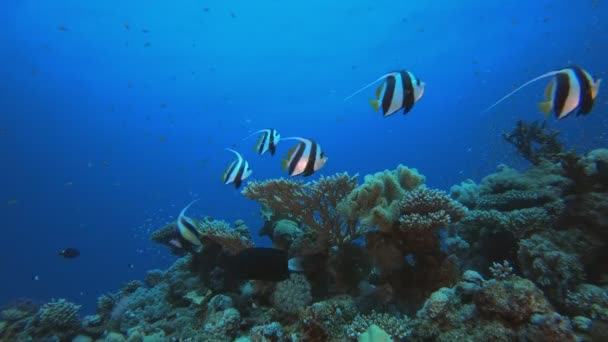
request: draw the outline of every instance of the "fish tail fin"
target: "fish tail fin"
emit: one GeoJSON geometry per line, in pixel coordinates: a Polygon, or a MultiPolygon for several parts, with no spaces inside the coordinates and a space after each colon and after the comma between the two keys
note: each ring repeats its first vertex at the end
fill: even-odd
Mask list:
{"type": "Polygon", "coordinates": [[[375,99],[370,99],[370,101],[369,101],[374,111],[378,111],[380,107],[379,101],[375,99]]]}
{"type": "Polygon", "coordinates": [[[288,162],[288,159],[282,159],[281,162],[282,168],[283,170],[287,170],[289,160],[288,162]]]}
{"type": "Polygon", "coordinates": [[[289,271],[296,272],[303,272],[304,270],[303,261],[301,257],[295,257],[288,260],[288,267],[289,271]]]}
{"type": "Polygon", "coordinates": [[[528,81],[503,97],[493,104],[484,110],[483,113],[485,113],[489,111],[496,106],[517,92],[530,84],[542,79],[553,76],[563,71],[559,70],[556,70],[558,71],[552,71],[545,74],[539,76],[528,81]]]}
{"type": "Polygon", "coordinates": [[[394,73],[389,73],[384,75],[372,82],[366,85],[353,93],[345,98],[344,99],[345,102],[349,100],[351,98],[378,82],[393,74],[394,73]]]}
{"type": "Polygon", "coordinates": [[[328,256],[324,253],[318,253],[314,254],[308,255],[303,255],[292,258],[288,260],[288,270],[292,272],[309,273],[313,273],[324,268],[325,264],[326,266],[328,256]]]}
{"type": "Polygon", "coordinates": [[[597,79],[594,83],[592,87],[591,94],[592,92],[592,97],[594,100],[596,96],[599,91],[600,86],[602,79],[597,79]]]}
{"type": "Polygon", "coordinates": [[[552,104],[551,101],[545,101],[538,104],[539,109],[545,116],[549,116],[551,113],[552,108],[552,104]]]}

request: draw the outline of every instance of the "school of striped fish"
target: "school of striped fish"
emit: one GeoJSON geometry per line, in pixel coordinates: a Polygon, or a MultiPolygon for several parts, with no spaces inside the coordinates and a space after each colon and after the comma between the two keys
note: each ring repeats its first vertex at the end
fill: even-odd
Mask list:
{"type": "MultiPolygon", "coordinates": [[[[488,107],[484,112],[488,112],[496,106],[530,84],[546,78],[553,77],[546,88],[543,101],[538,105],[540,111],[547,116],[553,113],[558,120],[563,119],[573,112],[578,109],[577,115],[586,115],[591,112],[600,87],[601,79],[595,79],[585,70],[578,66],[572,66],[548,72],[528,81],[488,107]]],[[[402,110],[404,115],[411,111],[415,103],[422,98],[425,88],[425,83],[411,72],[406,70],[401,70],[388,73],[359,89],[344,99],[346,101],[377,83],[382,81],[375,93],[375,97],[369,100],[374,111],[382,110],[383,116],[388,117],[402,110]]],[[[289,149],[285,157],[282,161],[282,168],[288,172],[289,176],[310,176],[323,167],[328,159],[318,142],[308,138],[296,137],[282,138],[275,128],[267,128],[255,132],[243,140],[255,135],[260,135],[254,147],[255,153],[262,155],[268,151],[274,156],[279,141],[286,140],[298,141],[298,144],[289,149]]],[[[252,170],[247,162],[238,151],[227,149],[235,154],[237,158],[225,170],[222,176],[223,184],[232,184],[238,189],[244,180],[252,174],[252,170]]]]}

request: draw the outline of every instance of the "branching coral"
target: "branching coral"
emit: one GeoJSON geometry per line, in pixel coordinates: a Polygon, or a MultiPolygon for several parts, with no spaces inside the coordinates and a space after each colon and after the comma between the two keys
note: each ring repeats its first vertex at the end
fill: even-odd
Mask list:
{"type": "Polygon", "coordinates": [[[315,234],[316,245],[319,250],[326,250],[333,246],[341,246],[363,236],[366,230],[355,220],[348,219],[338,211],[338,205],[357,185],[356,176],[350,176],[346,173],[326,177],[322,177],[317,181],[311,183],[282,179],[273,179],[261,182],[250,182],[242,192],[244,196],[259,202],[266,208],[272,211],[273,217],[288,218],[301,223],[311,229],[315,234]]]}
{"type": "Polygon", "coordinates": [[[493,262],[493,263],[489,270],[492,275],[494,279],[500,280],[504,280],[509,279],[512,275],[513,277],[513,268],[508,261],[504,260],[503,263],[493,262]]]}
{"type": "Polygon", "coordinates": [[[519,120],[515,129],[509,134],[503,134],[504,139],[515,146],[518,152],[527,160],[533,164],[538,165],[543,159],[550,160],[556,160],[558,154],[562,153],[562,145],[558,138],[559,132],[553,130],[549,131],[547,128],[547,121],[540,122],[536,121],[529,123],[519,120]]]}

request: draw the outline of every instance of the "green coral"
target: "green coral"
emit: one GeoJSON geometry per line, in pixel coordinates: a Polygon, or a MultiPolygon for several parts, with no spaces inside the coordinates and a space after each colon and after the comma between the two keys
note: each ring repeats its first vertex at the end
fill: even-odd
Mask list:
{"type": "Polygon", "coordinates": [[[387,170],[371,175],[365,176],[364,183],[352,191],[339,206],[339,210],[347,217],[351,220],[359,220],[365,225],[378,228],[383,231],[390,231],[394,223],[399,216],[400,201],[407,192],[413,190],[422,185],[425,181],[425,177],[419,173],[416,169],[411,169],[399,164],[396,170],[391,171],[387,170]]]}
{"type": "Polygon", "coordinates": [[[462,182],[458,185],[453,185],[450,189],[450,197],[455,200],[459,202],[468,208],[472,209],[476,207],[479,196],[479,187],[472,179],[468,179],[462,182]]]}

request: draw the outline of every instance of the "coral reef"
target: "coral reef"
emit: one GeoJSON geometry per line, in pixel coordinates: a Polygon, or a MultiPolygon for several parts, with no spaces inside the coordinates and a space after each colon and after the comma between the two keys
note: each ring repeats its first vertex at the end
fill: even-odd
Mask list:
{"type": "Polygon", "coordinates": [[[260,233],[271,238],[274,248],[285,250],[290,257],[312,258],[314,265],[279,282],[240,279],[229,266],[236,253],[253,245],[245,221],[235,221],[233,229],[228,223],[207,217],[193,220],[202,238],[203,248],[174,243],[181,238],[173,222],[153,233],[151,239],[169,247],[177,260],[166,270],[150,270],[143,281],[129,281],[116,292],[99,295],[96,313],[79,319],[79,306],[62,298],[40,305],[24,300],[0,309],[0,341],[56,340],[70,341],[462,341],[608,341],[608,229],[608,150],[596,150],[583,155],[563,152],[557,133],[548,131],[545,124],[520,122],[513,133],[505,137],[533,165],[522,172],[501,164],[497,172],[482,179],[478,184],[471,180],[452,186],[449,193],[425,186],[425,177],[416,170],[400,165],[394,170],[367,175],[359,185],[356,177],[343,173],[306,183],[284,179],[250,182],[241,194],[260,203],[264,223],[260,233]]]}

